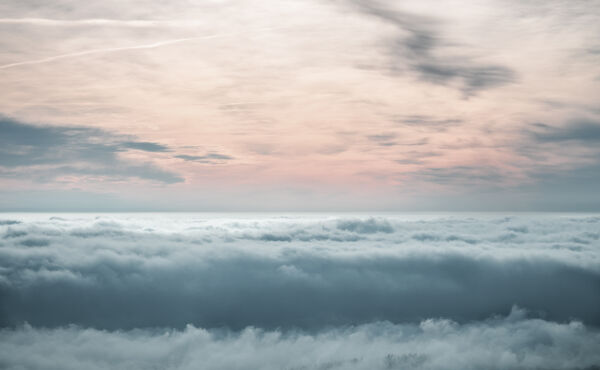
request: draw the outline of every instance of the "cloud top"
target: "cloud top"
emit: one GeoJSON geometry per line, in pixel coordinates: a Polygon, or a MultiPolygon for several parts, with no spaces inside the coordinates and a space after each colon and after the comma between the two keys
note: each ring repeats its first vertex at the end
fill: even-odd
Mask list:
{"type": "Polygon", "coordinates": [[[600,333],[575,321],[559,324],[537,319],[526,319],[524,311],[514,307],[509,316],[463,325],[444,319],[428,319],[416,324],[395,325],[388,322],[328,329],[313,333],[248,328],[236,333],[198,328],[191,325],[182,330],[140,330],[107,332],[73,326],[53,329],[38,329],[27,326],[14,330],[0,330],[0,365],[6,369],[27,368],[94,370],[125,367],[129,369],[167,368],[188,369],[206,368],[217,369],[304,369],[308,370],[339,369],[363,370],[370,369],[426,369],[430,370],[461,369],[593,369],[600,361],[596,345],[600,339],[600,333]]]}
{"type": "Polygon", "coordinates": [[[26,323],[51,327],[72,324],[111,330],[145,327],[183,327],[187,324],[210,328],[226,327],[238,330],[248,326],[316,330],[331,325],[346,325],[386,320],[396,323],[415,322],[432,317],[444,317],[463,323],[509,312],[514,304],[522,306],[541,318],[563,322],[575,317],[587,324],[600,325],[600,317],[596,309],[600,303],[596,290],[600,279],[598,218],[557,216],[497,218],[443,217],[422,218],[345,216],[295,217],[174,215],[138,217],[118,216],[57,219],[26,219],[10,217],[22,223],[2,225],[0,244],[0,306],[2,327],[26,323]]]}

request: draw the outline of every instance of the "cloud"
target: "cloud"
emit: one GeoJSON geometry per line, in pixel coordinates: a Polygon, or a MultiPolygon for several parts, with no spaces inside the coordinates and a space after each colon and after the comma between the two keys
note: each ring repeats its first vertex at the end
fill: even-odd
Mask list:
{"type": "Polygon", "coordinates": [[[377,145],[382,146],[395,146],[397,142],[391,141],[396,138],[396,134],[394,133],[381,133],[383,134],[368,135],[367,138],[370,141],[377,143],[377,145]]]}
{"type": "Polygon", "coordinates": [[[222,162],[234,159],[231,156],[212,152],[214,153],[208,153],[204,155],[200,156],[194,155],[179,155],[174,157],[188,161],[215,164],[220,163],[224,163],[222,162]]]}
{"type": "Polygon", "coordinates": [[[173,20],[145,20],[103,19],[99,18],[87,19],[60,19],[38,18],[0,18],[0,24],[19,25],[45,26],[64,27],[95,26],[101,27],[105,26],[118,27],[141,27],[145,28],[148,27],[152,28],[157,27],[187,27],[196,26],[201,22],[183,19],[173,20]]]}
{"type": "Polygon", "coordinates": [[[366,0],[354,0],[350,2],[357,7],[361,12],[394,26],[400,31],[400,35],[392,40],[388,45],[390,55],[393,61],[390,71],[394,73],[401,72],[406,64],[411,71],[416,72],[420,79],[437,85],[454,86],[461,90],[466,96],[475,95],[481,91],[510,83],[516,81],[516,74],[512,69],[505,66],[493,64],[484,64],[474,61],[472,57],[465,56],[444,54],[443,48],[451,44],[442,38],[436,28],[439,24],[429,18],[395,10],[384,6],[381,2],[366,0]]]}
{"type": "Polygon", "coordinates": [[[422,151],[410,150],[412,151],[407,151],[400,154],[405,158],[395,160],[396,163],[403,164],[424,164],[427,159],[438,157],[442,154],[440,152],[428,151],[422,151]]]}
{"type": "Polygon", "coordinates": [[[338,221],[337,226],[338,229],[343,230],[355,232],[361,234],[370,234],[380,232],[388,233],[392,233],[394,229],[387,220],[379,220],[372,218],[364,220],[357,219],[353,220],[342,220],[338,221]]]}
{"type": "Polygon", "coordinates": [[[100,54],[124,51],[150,49],[180,43],[218,37],[223,37],[223,35],[208,35],[210,36],[187,38],[183,38],[159,41],[147,44],[134,45],[122,47],[104,48],[87,50],[71,53],[56,55],[39,59],[29,60],[0,65],[0,70],[23,66],[41,64],[52,62],[59,60],[96,54],[100,54]]]}
{"type": "Polygon", "coordinates": [[[129,141],[131,142],[126,142],[122,143],[122,147],[129,149],[134,149],[151,152],[167,152],[171,150],[168,147],[160,144],[149,142],[133,142],[129,141]]]}
{"type": "Polygon", "coordinates": [[[426,167],[412,173],[413,178],[436,184],[449,185],[468,186],[486,184],[490,185],[497,184],[503,179],[502,173],[493,167],[459,166],[452,167],[426,167]]]}
{"type": "Polygon", "coordinates": [[[433,60],[430,62],[419,62],[414,67],[420,74],[424,80],[443,85],[455,80],[462,80],[464,92],[469,95],[477,93],[478,91],[506,84],[514,80],[514,72],[506,67],[502,66],[489,65],[485,66],[471,65],[464,66],[459,60],[453,64],[443,61],[437,61],[433,60]]]}
{"type": "Polygon", "coordinates": [[[393,162],[395,162],[402,165],[420,165],[425,163],[423,160],[419,159],[400,159],[393,162]]]}
{"type": "Polygon", "coordinates": [[[409,115],[407,116],[400,116],[395,119],[395,121],[403,125],[410,126],[432,128],[438,130],[442,129],[446,127],[455,126],[460,124],[464,121],[460,119],[438,119],[434,117],[425,115],[409,115]]]}
{"type": "Polygon", "coordinates": [[[392,133],[386,133],[384,134],[371,135],[367,136],[367,138],[372,141],[379,142],[393,140],[396,136],[396,134],[392,133]]]}
{"type": "Polygon", "coordinates": [[[563,127],[555,127],[540,123],[534,124],[535,130],[530,131],[530,134],[536,141],[544,143],[556,143],[568,141],[575,141],[593,144],[600,141],[600,122],[586,119],[574,119],[569,121],[563,127]]]}
{"type": "Polygon", "coordinates": [[[54,327],[71,324],[110,330],[158,327],[184,328],[186,324],[209,328],[225,327],[236,330],[250,326],[318,331],[326,327],[361,324],[381,320],[397,323],[416,323],[431,317],[444,317],[462,323],[508,313],[514,304],[529,309],[535,317],[562,322],[576,318],[588,325],[600,325],[598,285],[600,281],[600,269],[598,265],[599,218],[595,216],[484,216],[477,218],[469,216],[299,216],[293,217],[196,215],[114,216],[66,215],[59,219],[49,219],[47,215],[9,216],[20,224],[0,225],[0,326],[13,326],[28,322],[35,326],[54,327]]]}
{"type": "Polygon", "coordinates": [[[36,178],[49,181],[58,176],[66,174],[104,176],[112,178],[129,178],[134,177],[166,183],[176,183],[184,180],[172,172],[164,170],[149,162],[142,162],[122,159],[118,153],[131,149],[149,152],[164,152],[169,150],[166,146],[156,143],[131,140],[128,136],[113,134],[108,131],[87,127],[51,126],[35,125],[0,116],[0,166],[11,169],[14,177],[36,178]],[[35,166],[35,171],[27,169],[35,166]]]}
{"type": "Polygon", "coordinates": [[[35,328],[27,325],[13,329],[0,330],[0,366],[7,369],[34,369],[89,370],[115,368],[142,369],[156,368],[165,369],[285,369],[321,370],[328,369],[491,369],[596,369],[600,359],[597,349],[600,334],[597,329],[587,327],[576,321],[558,323],[528,318],[525,311],[514,307],[509,315],[463,325],[444,319],[429,319],[413,324],[394,324],[387,322],[375,322],[363,325],[324,329],[315,333],[300,331],[267,330],[250,327],[238,332],[208,330],[190,325],[181,330],[162,329],[122,331],[102,331],[74,326],[51,329],[35,328]]]}
{"type": "Polygon", "coordinates": [[[394,133],[380,133],[382,134],[367,135],[367,139],[375,143],[380,146],[421,146],[426,145],[430,140],[426,137],[412,141],[392,141],[398,136],[394,133]]]}

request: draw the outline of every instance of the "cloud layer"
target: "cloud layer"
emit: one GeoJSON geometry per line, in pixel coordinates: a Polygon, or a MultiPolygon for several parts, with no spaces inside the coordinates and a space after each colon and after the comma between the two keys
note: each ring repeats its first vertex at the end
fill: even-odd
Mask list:
{"type": "Polygon", "coordinates": [[[34,369],[87,370],[120,368],[137,369],[265,369],[282,370],[300,369],[307,370],[342,369],[437,369],[597,369],[600,359],[596,346],[600,339],[600,332],[575,321],[559,324],[537,319],[527,319],[525,311],[514,307],[509,316],[463,325],[444,319],[429,319],[416,324],[395,325],[388,322],[382,322],[324,330],[314,334],[297,331],[267,331],[257,328],[248,328],[238,333],[219,330],[207,330],[190,326],[182,330],[140,330],[107,332],[73,326],[54,329],[37,329],[27,326],[14,330],[0,330],[0,367],[7,369],[34,369]]]}
{"type": "Polygon", "coordinates": [[[187,324],[210,328],[225,327],[238,330],[248,326],[318,330],[331,325],[361,324],[381,320],[397,323],[416,322],[433,317],[445,317],[462,323],[508,313],[514,304],[528,309],[536,317],[563,322],[574,319],[593,325],[600,325],[598,287],[600,283],[599,218],[595,216],[440,216],[296,216],[292,217],[183,215],[161,216],[69,216],[64,219],[22,215],[3,220],[0,244],[0,322],[2,326],[13,326],[28,322],[33,325],[53,327],[72,324],[111,330],[147,327],[183,327],[187,324]]]}

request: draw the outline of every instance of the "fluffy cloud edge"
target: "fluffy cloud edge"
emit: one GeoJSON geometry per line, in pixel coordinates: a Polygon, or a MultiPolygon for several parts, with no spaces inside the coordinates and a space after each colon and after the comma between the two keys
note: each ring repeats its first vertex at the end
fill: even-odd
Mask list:
{"type": "Polygon", "coordinates": [[[508,368],[513,369],[551,368],[556,369],[596,369],[600,362],[600,356],[595,345],[600,341],[600,332],[577,321],[562,323],[527,318],[524,310],[514,307],[509,315],[461,325],[446,319],[428,319],[416,324],[394,324],[387,322],[374,322],[364,325],[329,328],[316,333],[297,331],[267,330],[249,327],[237,332],[216,329],[209,330],[188,325],[184,330],[157,329],[122,331],[107,331],[71,326],[52,329],[36,328],[27,325],[14,329],[0,329],[0,364],[7,369],[27,368],[50,369],[90,369],[123,368],[136,369],[163,368],[192,369],[198,368],[225,369],[244,369],[248,368],[275,369],[455,369],[459,368],[482,369],[508,368]]]}

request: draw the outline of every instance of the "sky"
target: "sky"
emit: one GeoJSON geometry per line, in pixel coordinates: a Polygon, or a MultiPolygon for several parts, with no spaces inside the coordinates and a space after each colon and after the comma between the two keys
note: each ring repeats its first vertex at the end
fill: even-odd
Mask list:
{"type": "Polygon", "coordinates": [[[475,1],[277,0],[135,1],[9,0],[0,2],[0,210],[9,211],[233,211],[237,210],[394,211],[600,211],[600,197],[596,188],[600,177],[600,1],[545,1],[487,0],[475,1]]]}

